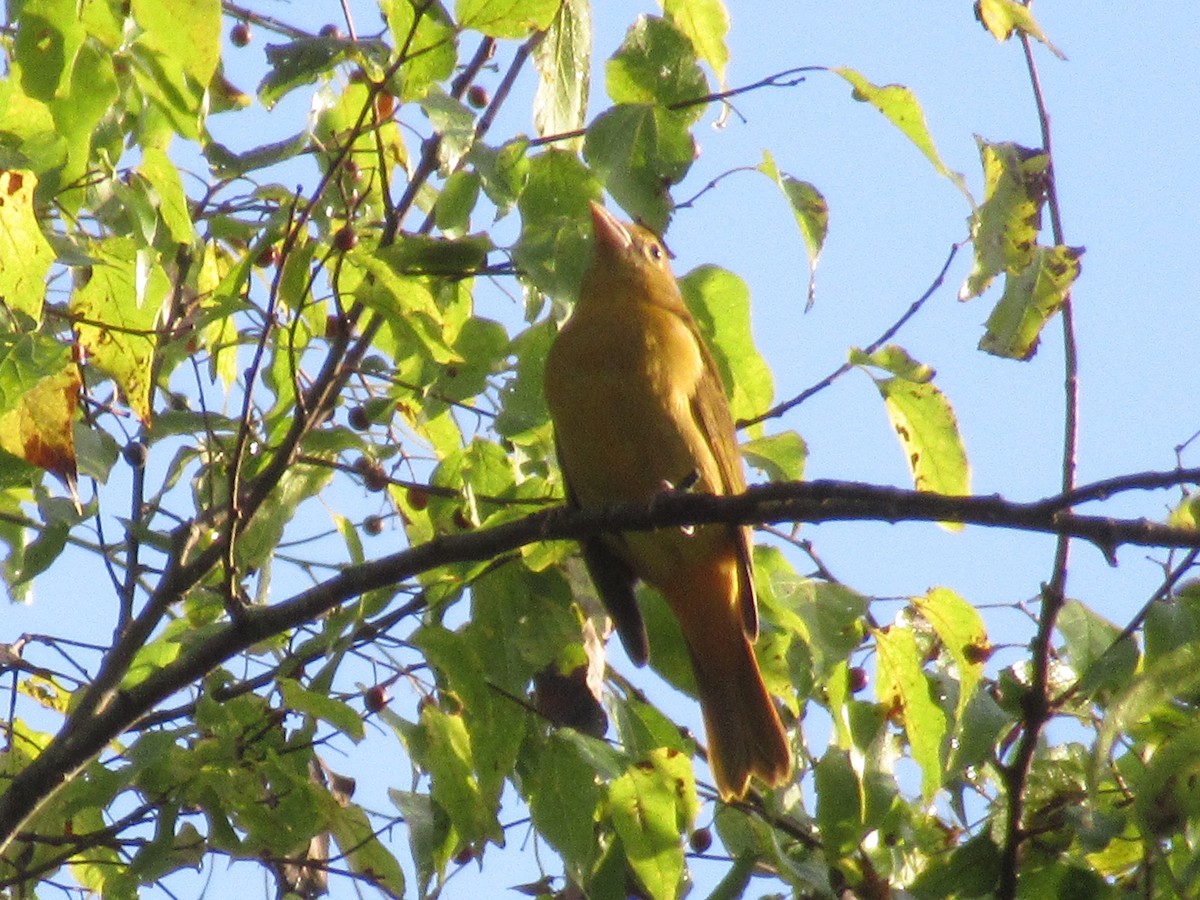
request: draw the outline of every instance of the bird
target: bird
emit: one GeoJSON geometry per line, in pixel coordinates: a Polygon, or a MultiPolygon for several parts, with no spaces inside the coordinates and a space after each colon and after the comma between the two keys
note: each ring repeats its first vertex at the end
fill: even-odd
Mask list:
{"type": "MultiPolygon", "coordinates": [[[[718,369],[672,273],[666,248],[655,234],[641,225],[622,222],[599,203],[591,202],[592,250],[573,312],[554,337],[546,359],[544,387],[568,504],[585,510],[619,502],[648,502],[667,489],[726,495],[746,490],[732,415],[718,369]]],[[[694,675],[707,738],[709,766],[723,801],[743,800],[753,777],[772,788],[788,782],[792,768],[791,748],[777,710],[765,686],[751,645],[759,630],[749,528],[719,523],[596,536],[580,541],[583,561],[632,663],[641,666],[649,659],[648,639],[634,589],[640,579],[661,593],[681,628],[694,675]]]]}

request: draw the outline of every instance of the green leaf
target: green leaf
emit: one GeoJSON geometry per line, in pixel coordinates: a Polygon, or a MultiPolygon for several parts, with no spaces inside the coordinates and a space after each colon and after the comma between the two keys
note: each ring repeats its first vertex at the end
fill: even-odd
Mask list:
{"type": "Polygon", "coordinates": [[[468,155],[468,159],[481,179],[484,192],[497,208],[497,218],[504,216],[520,196],[525,187],[530,171],[530,161],[526,154],[529,146],[528,138],[518,137],[495,150],[478,141],[474,143],[468,155]]]}
{"type": "Polygon", "coordinates": [[[281,678],[276,681],[281,692],[284,706],[288,709],[324,721],[356,742],[360,741],[364,736],[363,722],[359,714],[347,704],[334,698],[323,692],[306,690],[299,682],[292,679],[281,678]]]}
{"type": "Polygon", "coordinates": [[[672,22],[658,17],[642,15],[631,26],[622,44],[606,64],[606,85],[609,96],[617,105],[657,105],[681,110],[685,120],[689,125],[702,115],[704,105],[693,103],[709,94],[708,83],[696,60],[696,51],[688,37],[672,22]]]}
{"type": "Polygon", "coordinates": [[[815,297],[815,271],[828,230],[828,205],[824,197],[816,187],[811,184],[780,172],[771,153],[765,150],[763,160],[756,168],[776,184],[787,199],[804,240],[809,262],[809,280],[807,296],[807,306],[811,307],[815,297]]]}
{"type": "Polygon", "coordinates": [[[816,818],[821,834],[823,847],[829,852],[841,856],[853,853],[862,837],[865,808],[865,797],[860,780],[851,763],[847,749],[830,746],[814,768],[814,784],[816,795],[816,818]]]}
{"type": "Polygon", "coordinates": [[[590,228],[588,224],[588,201],[601,199],[601,189],[595,178],[572,152],[550,150],[529,159],[527,181],[518,202],[522,220],[521,234],[514,249],[514,260],[521,274],[527,277],[540,291],[569,306],[574,304],[590,253],[590,228]]]}
{"type": "Polygon", "coordinates": [[[477,172],[455,171],[447,180],[435,203],[434,210],[435,223],[439,231],[451,238],[458,237],[470,230],[470,216],[474,209],[480,193],[481,179],[477,172]]]}
{"type": "Polygon", "coordinates": [[[764,473],[770,482],[802,481],[808,453],[808,448],[802,437],[793,430],[754,439],[742,444],[741,449],[742,454],[748,464],[764,473]]]}
{"type": "Polygon", "coordinates": [[[927,125],[921,106],[913,93],[906,87],[896,84],[877,86],[868,81],[860,72],[844,67],[836,67],[832,71],[839,75],[853,86],[853,99],[871,104],[909,139],[934,167],[936,172],[949,180],[970,200],[970,194],[961,174],[951,171],[940,158],[927,125]]]}
{"type": "Polygon", "coordinates": [[[532,32],[545,30],[549,27],[555,16],[562,0],[457,0],[455,17],[462,28],[473,29],[496,38],[516,39],[523,38],[532,32]]]}
{"type": "Polygon", "coordinates": [[[31,171],[0,171],[0,294],[7,309],[26,314],[36,322],[40,322],[46,289],[45,278],[56,255],[43,234],[34,209],[34,194],[39,180],[31,171]]]}
{"type": "Polygon", "coordinates": [[[26,546],[19,568],[14,569],[8,580],[11,587],[16,588],[25,583],[29,582],[48,568],[60,555],[65,546],[70,529],[68,522],[58,521],[49,524],[40,530],[36,538],[26,546]]]}
{"type": "MultiPolygon", "coordinates": [[[[888,416],[899,439],[917,489],[955,495],[968,495],[970,491],[970,470],[952,406],[938,388],[930,382],[898,376],[883,379],[872,377],[885,403],[888,416]]],[[[903,369],[925,376],[919,364],[912,361],[916,369],[903,362],[903,369]]],[[[852,355],[853,363],[864,365],[862,355],[852,355]]]]}
{"type": "Polygon", "coordinates": [[[668,189],[683,180],[697,155],[695,142],[690,132],[688,116],[659,106],[644,104],[622,104],[611,108],[602,114],[589,126],[584,144],[585,158],[617,202],[635,218],[657,233],[663,232],[674,207],[668,189]]]}
{"type": "Polygon", "coordinates": [[[944,860],[935,859],[933,865],[921,872],[912,887],[913,895],[920,900],[938,900],[949,896],[970,897],[983,897],[992,895],[999,877],[1001,865],[1001,852],[990,835],[984,834],[970,840],[958,847],[944,860]]]}
{"type": "Polygon", "coordinates": [[[157,210],[171,237],[177,244],[190,245],[194,236],[194,229],[188,209],[188,204],[178,170],[163,150],[153,147],[146,147],[143,152],[143,157],[139,172],[153,188],[156,195],[157,210]]]}
{"type": "Polygon", "coordinates": [[[300,504],[319,493],[333,478],[333,469],[327,465],[303,464],[298,463],[288,468],[275,484],[270,494],[255,516],[239,535],[236,546],[237,559],[242,569],[262,567],[277,550],[285,528],[291,521],[300,504]]]}
{"type": "Polygon", "coordinates": [[[1027,269],[1006,277],[1004,294],[987,319],[986,331],[979,344],[979,348],[999,357],[1028,360],[1036,351],[1042,329],[1052,316],[1061,308],[1081,270],[1080,258],[1084,248],[1058,246],[1049,248],[1038,246],[1027,269]]]}
{"type": "Polygon", "coordinates": [[[434,876],[443,873],[451,855],[454,851],[457,838],[444,810],[426,794],[398,790],[389,788],[389,796],[403,817],[408,832],[411,851],[417,872],[419,896],[423,897],[434,876]]]}
{"type": "Polygon", "coordinates": [[[1067,658],[1079,679],[1079,691],[1084,696],[1092,696],[1098,691],[1110,691],[1122,689],[1137,672],[1140,654],[1134,640],[1127,638],[1118,640],[1122,633],[1121,629],[1078,601],[1069,600],[1064,605],[1056,624],[1064,639],[1067,658]]]}
{"type": "MultiPolygon", "coordinates": [[[[535,131],[541,137],[579,131],[585,124],[590,88],[590,70],[592,33],[591,6],[586,0],[564,0],[553,22],[544,37],[534,50],[533,61],[539,78],[534,100],[533,117],[535,131]]],[[[563,149],[578,150],[581,146],[580,138],[558,143],[563,149]]]]}
{"type": "Polygon", "coordinates": [[[534,827],[562,856],[573,882],[582,883],[591,869],[597,855],[596,828],[597,811],[602,797],[595,769],[584,760],[572,743],[552,733],[534,758],[531,770],[522,778],[534,827]]]}
{"type": "Polygon", "coordinates": [[[726,40],[730,26],[729,16],[722,0],[663,0],[663,10],[674,25],[689,38],[698,56],[712,67],[719,83],[724,84],[726,67],[729,59],[729,52],[726,40]]]}
{"type": "Polygon", "coordinates": [[[634,874],[652,900],[675,900],[685,867],[681,837],[691,826],[697,809],[693,771],[688,757],[674,750],[657,750],[643,761],[634,765],[612,783],[609,789],[609,803],[614,827],[622,843],[634,874]]]}
{"type": "Polygon", "coordinates": [[[926,383],[932,381],[935,374],[933,368],[916,360],[903,348],[896,345],[887,345],[868,354],[856,348],[852,348],[849,355],[849,360],[852,364],[860,366],[869,366],[881,369],[904,380],[916,383],[926,383]]]}
{"type": "Polygon", "coordinates": [[[406,897],[404,873],[397,860],[380,840],[371,821],[363,809],[354,803],[346,806],[331,804],[334,809],[329,831],[348,862],[350,871],[362,875],[367,882],[375,886],[381,894],[394,897],[406,897]]]}
{"type": "Polygon", "coordinates": [[[145,32],[139,40],[145,41],[162,53],[169,66],[181,67],[196,84],[207,87],[215,72],[220,58],[221,6],[219,0],[195,0],[182,4],[169,0],[132,0],[132,10],[138,25],[145,32]]]}
{"type": "Polygon", "coordinates": [[[430,702],[422,707],[418,727],[403,735],[415,763],[424,771],[429,773],[432,780],[431,797],[446,813],[463,842],[491,840],[502,843],[504,833],[496,817],[496,807],[483,793],[474,770],[470,735],[461,715],[448,713],[430,702]]]}
{"type": "Polygon", "coordinates": [[[145,424],[150,418],[149,400],[151,372],[157,341],[155,330],[159,314],[171,288],[170,281],[153,253],[138,248],[132,238],[112,237],[90,246],[89,251],[97,260],[84,284],[73,292],[68,306],[72,314],[79,317],[77,329],[80,344],[85,347],[92,362],[115,380],[130,407],[145,424]]]}
{"type": "Polygon", "coordinates": [[[971,215],[971,235],[975,252],[973,269],[959,292],[959,300],[971,299],[985,291],[998,274],[1025,271],[1033,261],[1045,197],[1049,158],[1046,153],[1011,143],[992,144],[977,137],[984,175],[984,201],[971,215]]]}
{"type": "Polygon", "coordinates": [[[951,589],[938,587],[930,589],[924,596],[913,597],[913,603],[924,619],[930,623],[953,660],[958,671],[959,691],[956,717],[960,722],[967,705],[973,697],[983,675],[984,663],[991,654],[991,648],[983,621],[977,610],[951,589]]]}
{"type": "Polygon", "coordinates": [[[747,419],[757,415],[770,406],[773,395],[773,382],[770,369],[755,347],[750,322],[750,289],[738,275],[716,266],[705,265],[691,271],[679,279],[679,286],[685,301],[696,320],[714,357],[731,400],[731,411],[736,419],[747,419]]]}
{"type": "Polygon", "coordinates": [[[0,151],[0,168],[28,169],[40,175],[63,165],[67,157],[67,141],[58,133],[50,107],[45,103],[27,95],[18,80],[11,78],[0,81],[0,132],[4,137],[0,151]]]}
{"type": "Polygon", "coordinates": [[[921,656],[913,632],[908,628],[893,626],[874,633],[878,655],[877,692],[878,699],[901,720],[910,745],[913,758],[922,770],[922,793],[926,801],[931,800],[941,785],[941,750],[947,731],[946,715],[932,697],[932,687],[921,667],[921,656]]]}
{"type": "Polygon", "coordinates": [[[1034,18],[1028,6],[1015,0],[977,0],[975,7],[976,16],[988,32],[1001,42],[1008,40],[1015,30],[1026,34],[1045,45],[1055,56],[1062,60],[1066,59],[1065,55],[1051,43],[1045,33],[1034,18]]]}
{"type": "Polygon", "coordinates": [[[358,51],[356,44],[332,37],[303,37],[281,44],[268,44],[264,50],[270,69],[258,86],[259,99],[267,109],[271,109],[281,99],[293,90],[316,82],[330,73],[339,64],[358,51]]]}
{"type": "Polygon", "coordinates": [[[423,96],[431,86],[447,79],[453,74],[457,58],[457,32],[440,3],[428,3],[421,0],[393,0],[382,5],[394,46],[407,54],[400,75],[400,100],[406,102],[416,100],[423,96]]]}
{"type": "Polygon", "coordinates": [[[440,139],[437,145],[439,167],[445,173],[454,170],[469,151],[474,141],[476,124],[473,110],[435,85],[429,88],[418,101],[440,139]]]}

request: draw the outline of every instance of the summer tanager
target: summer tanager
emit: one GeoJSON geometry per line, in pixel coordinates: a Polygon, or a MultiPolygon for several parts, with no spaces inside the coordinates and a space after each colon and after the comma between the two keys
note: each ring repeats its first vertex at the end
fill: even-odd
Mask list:
{"type": "MultiPolygon", "coordinates": [[[[683,487],[714,494],[738,493],[746,488],[732,418],[718,371],[672,275],[663,244],[645,228],[620,222],[600,205],[592,203],[593,251],[575,310],[554,341],[547,358],[545,388],[570,503],[590,508],[616,501],[646,501],[665,489],[683,487]]],[[[638,578],[660,591],[680,625],[690,655],[707,734],[710,766],[722,799],[743,798],[753,775],[772,787],[787,780],[792,766],[789,745],[776,709],[764,686],[751,645],[758,628],[748,528],[717,524],[602,536],[581,543],[586,565],[633,663],[645,664],[649,650],[644,624],[633,594],[638,578]]]]}

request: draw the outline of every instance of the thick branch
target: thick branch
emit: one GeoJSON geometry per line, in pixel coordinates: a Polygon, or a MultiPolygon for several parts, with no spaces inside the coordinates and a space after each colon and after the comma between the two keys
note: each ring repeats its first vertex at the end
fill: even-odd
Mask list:
{"type": "Polygon", "coordinates": [[[1093,543],[1111,560],[1120,545],[1172,548],[1200,548],[1200,532],[1139,519],[1120,519],[1063,512],[1061,496],[1032,503],[1014,503],[998,497],[956,497],[848,482],[818,481],[757,486],[738,496],[722,497],[681,492],[661,494],[648,504],[623,504],[585,512],[558,506],[495,527],[440,537],[403,551],[347,569],[327,581],[276,605],[252,608],[207,640],[131,689],[117,692],[84,720],[73,715],[61,733],[30,766],[13,778],[0,800],[0,854],[36,809],[110,742],[153,707],[259,641],[304,624],[369,591],[397,584],[441,565],[489,559],[541,540],[573,540],[605,531],[646,530],[692,524],[857,521],[908,521],[953,522],[1077,537],[1093,543]]]}

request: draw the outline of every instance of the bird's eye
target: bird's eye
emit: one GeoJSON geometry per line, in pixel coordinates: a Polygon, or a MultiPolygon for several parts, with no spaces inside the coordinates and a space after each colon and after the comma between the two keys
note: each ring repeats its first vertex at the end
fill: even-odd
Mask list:
{"type": "Polygon", "coordinates": [[[647,245],[646,252],[649,257],[656,262],[661,262],[664,256],[664,250],[656,243],[651,243],[647,245]]]}

